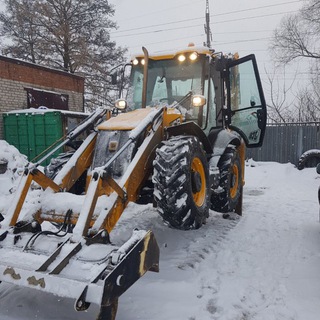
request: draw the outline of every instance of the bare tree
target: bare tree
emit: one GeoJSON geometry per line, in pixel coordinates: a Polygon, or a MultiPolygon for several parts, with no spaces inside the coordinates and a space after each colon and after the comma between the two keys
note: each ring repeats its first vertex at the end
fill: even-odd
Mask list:
{"type": "Polygon", "coordinates": [[[289,15],[283,18],[279,27],[275,30],[273,40],[271,46],[275,55],[276,60],[282,63],[288,63],[297,58],[300,57],[315,59],[320,59],[320,0],[309,0],[297,14],[289,15]]]}
{"type": "MultiPolygon", "coordinates": [[[[288,102],[288,96],[292,90],[293,85],[295,81],[296,75],[290,84],[286,83],[286,81],[280,81],[276,76],[275,69],[272,73],[265,70],[268,79],[270,91],[269,94],[269,103],[267,103],[268,111],[268,117],[271,122],[276,123],[285,123],[293,121],[292,114],[292,106],[288,102]]],[[[284,80],[286,75],[286,70],[284,66],[282,75],[284,80]]]]}
{"type": "Polygon", "coordinates": [[[320,76],[318,64],[315,64],[313,68],[310,73],[310,83],[308,87],[300,89],[296,97],[296,101],[295,106],[297,117],[297,121],[302,122],[315,122],[320,121],[320,76]]]}
{"type": "Polygon", "coordinates": [[[299,58],[307,59],[310,63],[310,71],[309,84],[305,89],[300,87],[296,95],[296,99],[291,110],[290,116],[296,121],[319,121],[320,113],[320,91],[319,87],[320,83],[319,79],[320,45],[320,0],[307,0],[297,14],[289,15],[283,18],[279,27],[275,30],[271,47],[275,57],[275,61],[285,65],[299,58]]]}
{"type": "Polygon", "coordinates": [[[98,97],[102,96],[108,99],[108,93],[110,86],[107,78],[110,68],[122,62],[125,50],[116,46],[115,42],[111,41],[109,31],[117,27],[111,19],[114,13],[113,7],[105,0],[5,0],[6,10],[0,17],[0,36],[10,39],[9,44],[2,44],[2,50],[3,54],[48,66],[58,68],[71,73],[80,73],[86,77],[86,93],[94,103],[98,103],[98,97]]]}

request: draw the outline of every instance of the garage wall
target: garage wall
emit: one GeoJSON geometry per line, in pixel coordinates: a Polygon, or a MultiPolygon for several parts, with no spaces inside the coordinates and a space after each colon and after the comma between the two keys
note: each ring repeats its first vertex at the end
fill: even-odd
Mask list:
{"type": "Polygon", "coordinates": [[[41,90],[45,93],[49,92],[66,95],[68,96],[68,105],[67,110],[74,111],[83,112],[84,108],[83,102],[84,92],[84,78],[80,76],[57,70],[50,68],[48,68],[18,60],[0,56],[0,139],[3,139],[3,127],[2,114],[6,112],[21,109],[26,109],[28,104],[27,95],[27,89],[34,88],[32,89],[41,90]]]}

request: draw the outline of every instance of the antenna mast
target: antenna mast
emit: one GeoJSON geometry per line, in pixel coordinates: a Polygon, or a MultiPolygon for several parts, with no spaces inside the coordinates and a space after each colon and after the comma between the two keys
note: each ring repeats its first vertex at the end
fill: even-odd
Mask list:
{"type": "Polygon", "coordinates": [[[211,48],[212,33],[211,32],[210,25],[210,21],[209,4],[209,0],[206,0],[206,24],[204,26],[205,31],[206,35],[206,39],[207,39],[206,43],[203,44],[209,48],[211,48]]]}

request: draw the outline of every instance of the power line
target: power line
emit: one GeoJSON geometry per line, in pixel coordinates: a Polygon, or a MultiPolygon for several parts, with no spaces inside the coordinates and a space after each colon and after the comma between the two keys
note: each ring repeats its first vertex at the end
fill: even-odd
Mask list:
{"type": "MultiPolygon", "coordinates": [[[[125,21],[129,21],[132,20],[146,16],[151,16],[149,15],[157,14],[162,12],[169,11],[173,9],[180,8],[186,6],[190,4],[201,3],[199,2],[203,3],[203,0],[198,0],[200,1],[193,1],[187,2],[185,3],[184,1],[183,5],[174,6],[172,7],[168,7],[165,9],[155,11],[146,13],[141,15],[136,16],[126,19],[125,20],[125,21]]],[[[121,18],[120,21],[122,21],[121,18]]]]}
{"type": "Polygon", "coordinates": [[[116,39],[118,38],[129,37],[134,36],[147,34],[154,33],[159,33],[169,31],[182,29],[189,28],[193,28],[201,26],[203,26],[203,24],[198,24],[200,25],[185,26],[174,28],[162,29],[150,31],[142,32],[140,33],[130,34],[115,36],[112,37],[116,39]]]}
{"type": "MultiPolygon", "coordinates": [[[[153,45],[162,43],[173,42],[177,42],[175,41],[180,40],[189,39],[187,40],[193,39],[197,37],[201,37],[201,39],[204,35],[204,33],[200,33],[202,34],[198,34],[190,35],[185,37],[181,37],[154,42],[146,43],[143,44],[146,46],[153,45]]],[[[216,35],[235,34],[242,34],[255,33],[270,32],[273,30],[269,29],[271,30],[260,30],[240,31],[220,32],[214,34],[216,35]]],[[[265,50],[259,49],[254,51],[269,51],[265,49],[263,49],[265,50]]],[[[219,45],[220,43],[216,40],[214,41],[212,41],[219,45]]],[[[139,48],[142,46],[133,46],[135,47],[130,47],[133,48],[139,48]]],[[[246,51],[250,51],[250,52],[252,51],[248,50],[246,51]]],[[[261,40],[261,37],[260,39],[257,40],[261,40]]],[[[230,42],[233,43],[235,42],[230,42]]]]}
{"type": "Polygon", "coordinates": [[[245,9],[240,10],[232,11],[225,13],[211,15],[214,16],[218,16],[231,14],[243,12],[255,10],[259,9],[263,9],[271,7],[274,7],[286,4],[290,4],[294,3],[301,2],[301,0],[297,0],[293,1],[285,2],[277,4],[273,4],[257,7],[245,9]]]}
{"type": "Polygon", "coordinates": [[[184,22],[188,22],[198,20],[203,20],[203,17],[199,17],[197,18],[181,20],[178,21],[165,23],[152,25],[140,27],[129,29],[114,31],[110,31],[110,34],[116,34],[125,32],[132,31],[140,30],[149,28],[158,27],[164,26],[172,24],[176,24],[184,22]]]}
{"type": "MultiPolygon", "coordinates": [[[[130,37],[138,35],[154,33],[159,33],[167,31],[175,30],[179,29],[192,28],[203,26],[203,24],[192,25],[175,28],[168,28],[151,31],[144,32],[132,34],[114,36],[117,38],[122,37],[130,37]]],[[[256,16],[250,16],[248,17],[214,22],[214,24],[231,22],[252,19],[260,18],[290,13],[297,12],[296,11],[288,11],[277,13],[267,14],[256,16]]],[[[245,9],[224,13],[211,15],[216,16],[228,15],[234,13],[256,10],[262,8],[273,7],[285,4],[289,4],[298,2],[300,1],[291,1],[287,2],[282,3],[245,9]]],[[[153,45],[161,43],[173,42],[174,41],[193,38],[198,37],[202,37],[204,34],[198,34],[194,35],[190,35],[186,37],[181,37],[173,39],[148,43],[144,43],[144,45],[153,45]]],[[[238,43],[243,43],[255,41],[264,41],[272,38],[261,38],[259,39],[248,39],[238,40],[230,42],[222,42],[214,41],[216,46],[227,44],[238,43]]],[[[250,33],[254,33],[269,32],[273,30],[251,30],[247,32],[243,31],[219,32],[215,33],[215,35],[224,34],[250,33]]],[[[167,25],[180,23],[182,22],[203,19],[202,17],[192,19],[176,21],[177,22],[159,24],[152,26],[140,28],[131,29],[130,31],[145,29],[151,27],[167,25]]],[[[267,52],[268,50],[261,49],[257,49],[256,51],[267,52]]],[[[136,46],[132,48],[137,48],[140,46],[136,46]]],[[[128,30],[123,30],[122,33],[128,30]]],[[[243,52],[244,50],[240,50],[243,52]]]]}
{"type": "Polygon", "coordinates": [[[258,16],[252,16],[240,18],[228,20],[219,21],[217,22],[213,22],[213,24],[216,24],[229,22],[240,21],[244,20],[260,18],[279,15],[286,14],[288,14],[297,12],[297,10],[294,10],[290,11],[282,12],[270,14],[266,14],[258,16]]]}
{"type": "MultiPolygon", "coordinates": [[[[168,40],[168,39],[161,41],[154,42],[150,43],[144,43],[144,46],[154,45],[157,44],[171,42],[176,42],[178,40],[182,40],[187,39],[189,40],[196,37],[203,37],[204,35],[204,33],[200,34],[192,35],[189,35],[185,37],[181,37],[168,40]]],[[[133,47],[129,47],[132,48],[141,48],[141,46],[135,46],[133,47]]]]}
{"type": "Polygon", "coordinates": [[[272,29],[268,29],[270,30],[257,30],[241,31],[233,31],[219,32],[215,32],[215,35],[221,35],[230,34],[234,34],[255,33],[270,32],[274,30],[272,29]]]}
{"type": "MultiPolygon", "coordinates": [[[[132,34],[121,35],[117,36],[117,35],[112,38],[117,38],[128,37],[146,34],[155,33],[159,33],[169,31],[182,29],[189,28],[193,28],[201,26],[203,26],[203,24],[200,24],[196,25],[192,25],[179,27],[173,28],[162,29],[132,34]]],[[[279,12],[281,13],[266,14],[258,16],[254,16],[229,20],[226,20],[217,22],[213,22],[213,24],[217,24],[231,22],[247,20],[248,20],[267,17],[297,12],[296,10],[292,10],[294,11],[279,12]]],[[[135,29],[133,29],[129,31],[133,31],[135,29]]],[[[144,27],[147,28],[149,27],[144,27]]]]}
{"type": "Polygon", "coordinates": [[[230,44],[237,43],[245,42],[260,41],[264,41],[272,39],[271,37],[267,37],[267,38],[249,39],[241,40],[236,40],[228,42],[226,42],[212,41],[218,45],[230,44]]]}
{"type": "MultiPolygon", "coordinates": [[[[179,20],[177,21],[164,23],[140,27],[129,29],[114,31],[110,32],[110,34],[116,34],[125,32],[130,31],[134,31],[148,28],[159,27],[168,25],[172,24],[176,24],[184,22],[188,22],[198,20],[203,20],[203,17],[198,17],[198,18],[179,20]]],[[[288,4],[299,2],[300,2],[300,0],[296,0],[294,1],[284,2],[282,3],[269,5],[251,8],[233,11],[231,11],[224,13],[210,15],[210,17],[214,17],[226,15],[243,12],[261,9],[265,9],[265,8],[278,6],[288,4]]],[[[293,12],[292,11],[288,11],[290,12],[284,12],[280,14],[289,13],[293,12]]]]}

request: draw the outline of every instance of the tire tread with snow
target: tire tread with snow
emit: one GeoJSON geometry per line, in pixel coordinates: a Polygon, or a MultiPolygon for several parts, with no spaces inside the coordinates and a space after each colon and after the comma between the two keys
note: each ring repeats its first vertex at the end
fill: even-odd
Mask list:
{"type": "Polygon", "coordinates": [[[178,136],[170,138],[168,141],[163,142],[162,146],[157,149],[154,164],[153,182],[154,184],[154,196],[158,211],[162,218],[166,221],[173,227],[179,229],[199,228],[202,224],[208,215],[210,196],[209,176],[206,156],[198,139],[192,136],[178,136]],[[196,163],[199,168],[199,174],[194,168],[196,163]]]}
{"type": "Polygon", "coordinates": [[[242,174],[240,158],[239,154],[235,146],[229,145],[221,157],[218,164],[220,172],[220,181],[218,190],[212,190],[211,201],[211,209],[220,212],[225,213],[234,211],[241,196],[241,192],[242,174]],[[234,191],[230,192],[232,188],[234,191]]]}

